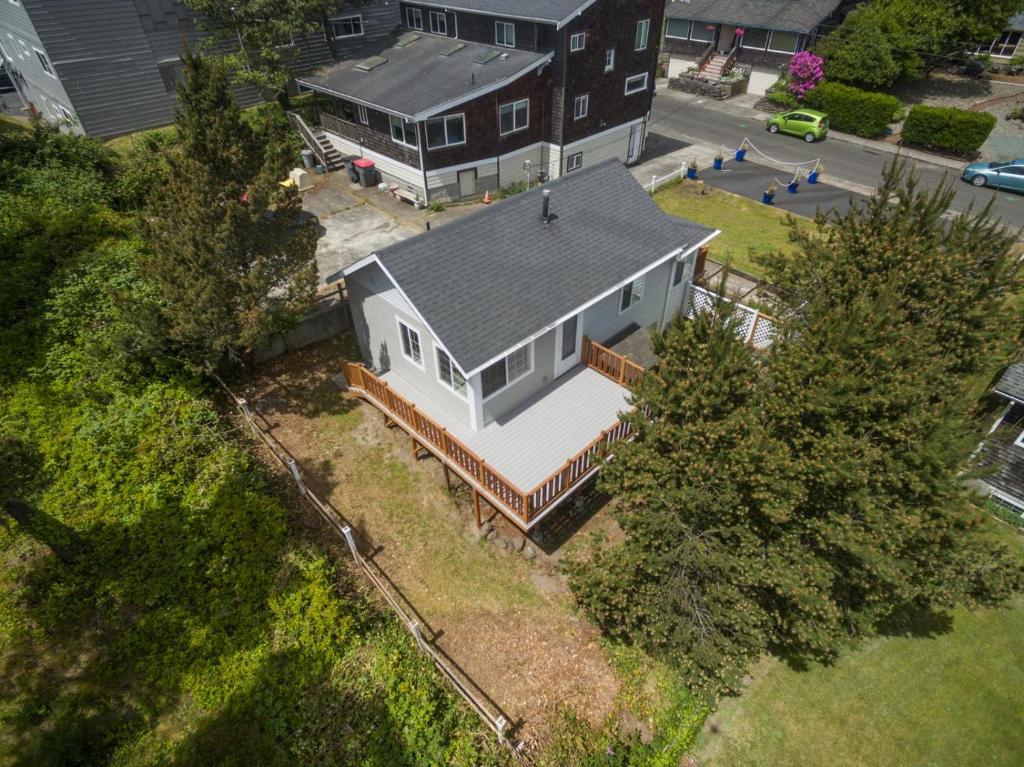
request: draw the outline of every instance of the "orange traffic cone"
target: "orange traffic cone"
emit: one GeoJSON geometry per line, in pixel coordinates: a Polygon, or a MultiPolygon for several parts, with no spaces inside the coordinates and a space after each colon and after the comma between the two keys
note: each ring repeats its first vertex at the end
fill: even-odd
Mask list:
{"type": "Polygon", "coordinates": [[[485,191],[485,195],[483,199],[483,203],[486,204],[490,204],[491,200],[490,196],[489,191],[485,191]]]}

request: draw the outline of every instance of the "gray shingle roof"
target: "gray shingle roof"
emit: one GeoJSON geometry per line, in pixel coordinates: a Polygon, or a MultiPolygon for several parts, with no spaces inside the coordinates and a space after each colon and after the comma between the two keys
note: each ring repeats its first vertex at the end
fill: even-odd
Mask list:
{"type": "Polygon", "coordinates": [[[986,439],[982,449],[976,458],[977,465],[985,470],[983,481],[993,488],[1014,498],[1024,500],[1024,449],[1014,443],[1024,430],[1024,406],[1015,403],[999,425],[986,439]]]}
{"type": "Polygon", "coordinates": [[[1024,31],[1024,13],[1019,13],[1012,16],[1010,19],[1008,27],[1010,31],[1024,31]]]}
{"type": "Polygon", "coordinates": [[[1009,366],[994,388],[996,393],[1024,403],[1024,363],[1016,363],[1009,366]]]}
{"type": "Polygon", "coordinates": [[[454,10],[462,10],[506,17],[558,23],[566,19],[590,3],[586,0],[453,0],[453,2],[441,2],[437,0],[426,0],[424,4],[454,10]]]}
{"type": "Polygon", "coordinates": [[[355,58],[325,67],[299,79],[299,83],[410,118],[421,119],[431,113],[455,105],[476,93],[515,80],[549,58],[550,54],[490,46],[422,33],[414,42],[361,51],[355,58]],[[371,57],[386,58],[386,62],[367,71],[358,68],[359,63],[371,57]],[[476,61],[490,59],[482,64],[476,61]]]}
{"type": "Polygon", "coordinates": [[[666,4],[666,17],[688,19],[716,23],[724,23],[795,32],[808,33],[830,16],[840,4],[841,0],[669,0],[666,4]]]}
{"type": "Polygon", "coordinates": [[[604,293],[615,288],[680,247],[693,247],[716,231],[662,212],[619,160],[614,159],[566,175],[544,186],[551,192],[550,210],[557,218],[545,226],[542,220],[542,189],[534,189],[377,252],[377,256],[464,372],[469,374],[604,293]]]}

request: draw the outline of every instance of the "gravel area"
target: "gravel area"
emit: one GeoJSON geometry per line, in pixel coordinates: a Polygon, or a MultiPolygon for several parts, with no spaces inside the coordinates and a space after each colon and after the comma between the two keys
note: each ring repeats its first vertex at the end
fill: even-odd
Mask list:
{"type": "Polygon", "coordinates": [[[1009,121],[1005,119],[1008,112],[1017,107],[1024,105],[1024,91],[1019,98],[999,104],[987,110],[997,117],[997,124],[983,146],[980,151],[982,158],[992,160],[1001,159],[1006,160],[1024,157],[1024,122],[1017,120],[1009,121]]]}
{"type": "Polygon", "coordinates": [[[967,109],[979,102],[1016,94],[1024,94],[1024,87],[1018,84],[971,78],[946,73],[938,72],[925,79],[897,87],[893,92],[905,106],[923,103],[932,106],[943,106],[967,109]]]}

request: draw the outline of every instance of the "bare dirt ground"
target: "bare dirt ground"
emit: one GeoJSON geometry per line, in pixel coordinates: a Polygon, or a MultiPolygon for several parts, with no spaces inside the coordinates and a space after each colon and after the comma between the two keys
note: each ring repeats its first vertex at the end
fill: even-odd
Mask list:
{"type": "MultiPolygon", "coordinates": [[[[401,430],[385,428],[381,414],[373,406],[343,394],[334,380],[343,358],[358,359],[349,339],[339,338],[267,363],[242,391],[269,424],[275,437],[296,457],[312,490],[332,503],[357,531],[361,549],[372,557],[421,616],[440,648],[490,697],[527,739],[545,741],[561,707],[569,707],[596,726],[613,714],[620,684],[594,627],[575,611],[558,563],[569,553],[586,545],[587,531],[601,529],[613,537],[617,529],[607,509],[587,510],[573,527],[547,533],[534,562],[500,550],[477,535],[467,492],[447,493],[441,465],[433,458],[414,459],[409,438],[401,430]]],[[[505,536],[513,532],[508,522],[496,517],[491,520],[505,536]]]]}

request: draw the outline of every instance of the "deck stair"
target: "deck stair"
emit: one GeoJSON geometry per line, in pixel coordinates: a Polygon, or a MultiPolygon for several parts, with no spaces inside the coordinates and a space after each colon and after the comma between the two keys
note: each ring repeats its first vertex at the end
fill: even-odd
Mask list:
{"type": "Polygon", "coordinates": [[[334,146],[325,132],[321,127],[308,125],[301,115],[293,111],[288,111],[287,115],[290,123],[299,133],[304,143],[315,155],[319,164],[323,165],[330,171],[344,167],[344,160],[341,154],[334,146]]]}
{"type": "Polygon", "coordinates": [[[316,127],[311,127],[311,133],[323,151],[323,157],[326,161],[326,166],[328,170],[336,170],[341,168],[345,165],[341,153],[334,146],[322,128],[316,127]]]}
{"type": "Polygon", "coordinates": [[[708,78],[720,79],[731,67],[730,54],[726,53],[715,53],[708,61],[705,65],[701,73],[704,76],[708,78]]]}

